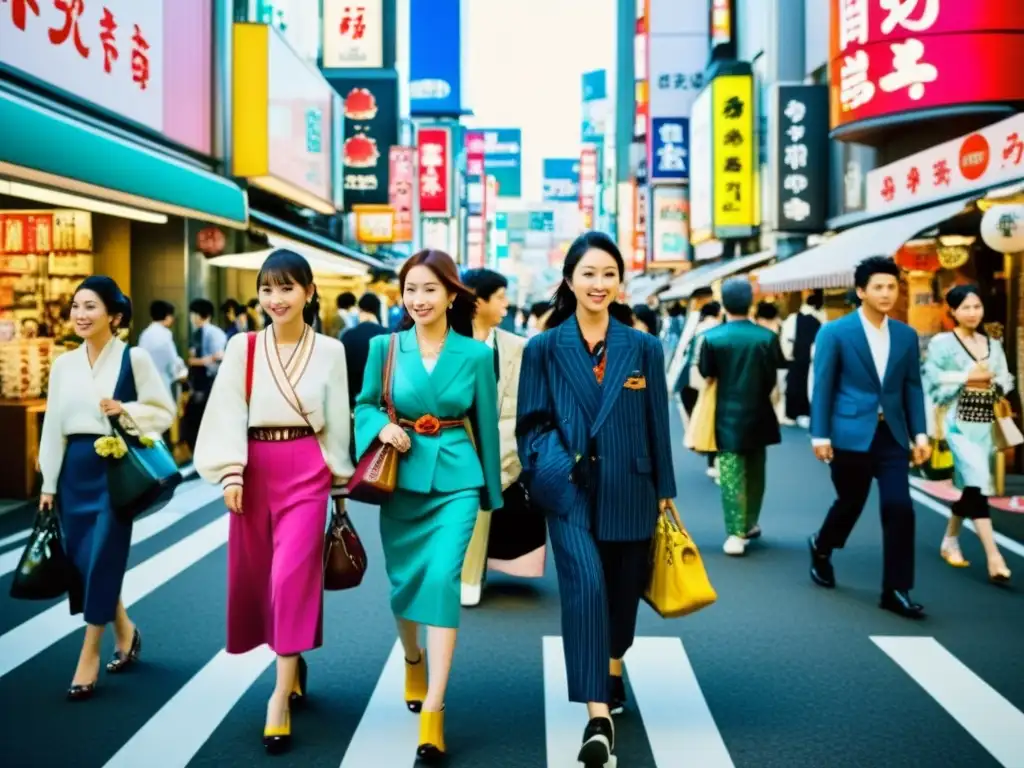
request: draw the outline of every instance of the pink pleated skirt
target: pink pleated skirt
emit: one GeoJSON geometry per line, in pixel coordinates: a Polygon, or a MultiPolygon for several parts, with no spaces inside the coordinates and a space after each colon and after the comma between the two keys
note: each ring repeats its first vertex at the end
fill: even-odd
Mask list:
{"type": "Polygon", "coordinates": [[[242,654],[266,643],[277,655],[291,655],[317,648],[322,644],[323,546],[332,475],[325,462],[316,436],[281,442],[249,441],[247,466],[244,475],[243,514],[230,516],[228,551],[227,652],[242,654]]]}

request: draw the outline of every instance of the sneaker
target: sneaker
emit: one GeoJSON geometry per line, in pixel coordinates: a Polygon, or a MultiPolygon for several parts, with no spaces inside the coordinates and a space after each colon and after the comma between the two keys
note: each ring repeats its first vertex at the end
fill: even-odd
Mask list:
{"type": "Polygon", "coordinates": [[[609,761],[614,749],[614,731],[612,721],[608,718],[598,717],[590,720],[585,729],[583,737],[583,742],[577,760],[586,768],[603,768],[609,761]]]}
{"type": "Polygon", "coordinates": [[[723,550],[727,555],[734,556],[741,556],[745,554],[747,540],[739,536],[734,535],[730,535],[725,542],[723,546],[723,550]]]}

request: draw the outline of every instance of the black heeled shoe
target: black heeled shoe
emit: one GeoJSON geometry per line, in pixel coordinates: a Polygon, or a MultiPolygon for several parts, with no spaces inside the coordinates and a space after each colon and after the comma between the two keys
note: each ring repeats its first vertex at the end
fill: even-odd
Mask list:
{"type": "Polygon", "coordinates": [[[292,691],[289,695],[290,704],[299,704],[305,702],[307,695],[307,689],[308,667],[303,657],[299,654],[298,661],[298,666],[296,678],[292,691]]]}
{"type": "Polygon", "coordinates": [[[279,755],[285,753],[290,749],[292,740],[290,709],[285,713],[285,719],[283,724],[279,726],[265,726],[262,741],[265,749],[269,755],[279,755]]]}
{"type": "Polygon", "coordinates": [[[69,702],[79,702],[89,700],[94,696],[96,690],[97,680],[91,683],[85,684],[72,684],[67,691],[66,697],[69,702]]]}
{"type": "Polygon", "coordinates": [[[133,629],[132,641],[129,650],[126,652],[116,649],[111,660],[106,667],[107,672],[111,674],[116,674],[122,672],[131,665],[137,662],[141,653],[141,635],[137,627],[133,629]]]}

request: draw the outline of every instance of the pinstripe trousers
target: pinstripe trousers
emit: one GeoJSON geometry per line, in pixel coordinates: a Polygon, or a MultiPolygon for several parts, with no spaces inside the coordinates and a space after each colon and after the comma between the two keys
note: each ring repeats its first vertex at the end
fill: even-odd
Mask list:
{"type": "Polygon", "coordinates": [[[575,702],[609,702],[609,659],[620,659],[633,644],[639,602],[648,583],[650,572],[650,541],[605,542],[595,540],[590,530],[571,524],[559,517],[549,515],[548,526],[559,585],[563,642],[566,664],[569,700],[575,702]]]}

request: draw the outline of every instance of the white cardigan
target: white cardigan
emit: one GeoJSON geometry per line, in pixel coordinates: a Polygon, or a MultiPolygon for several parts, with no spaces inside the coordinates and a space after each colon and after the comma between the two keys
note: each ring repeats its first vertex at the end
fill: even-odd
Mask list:
{"type": "MultiPolygon", "coordinates": [[[[103,349],[94,364],[90,366],[85,344],[60,356],[54,361],[50,372],[47,403],[40,441],[39,464],[43,478],[42,493],[54,495],[64,458],[66,437],[75,434],[109,435],[112,431],[109,420],[99,409],[100,400],[113,398],[126,344],[115,337],[103,349]]],[[[150,355],[143,349],[136,347],[130,349],[130,360],[138,396],[137,402],[121,403],[125,411],[136,423],[143,433],[159,435],[171,427],[176,411],[176,407],[150,355]]]]}
{"type": "Polygon", "coordinates": [[[202,420],[194,453],[194,465],[200,476],[211,483],[240,483],[248,459],[248,427],[305,427],[308,420],[319,440],[325,461],[332,473],[336,490],[344,485],[354,472],[348,450],[351,430],[345,351],[342,343],[335,339],[309,331],[289,359],[283,361],[268,330],[258,332],[254,351],[252,392],[247,406],[245,399],[245,383],[247,352],[247,333],[237,334],[229,341],[202,420]]]}

